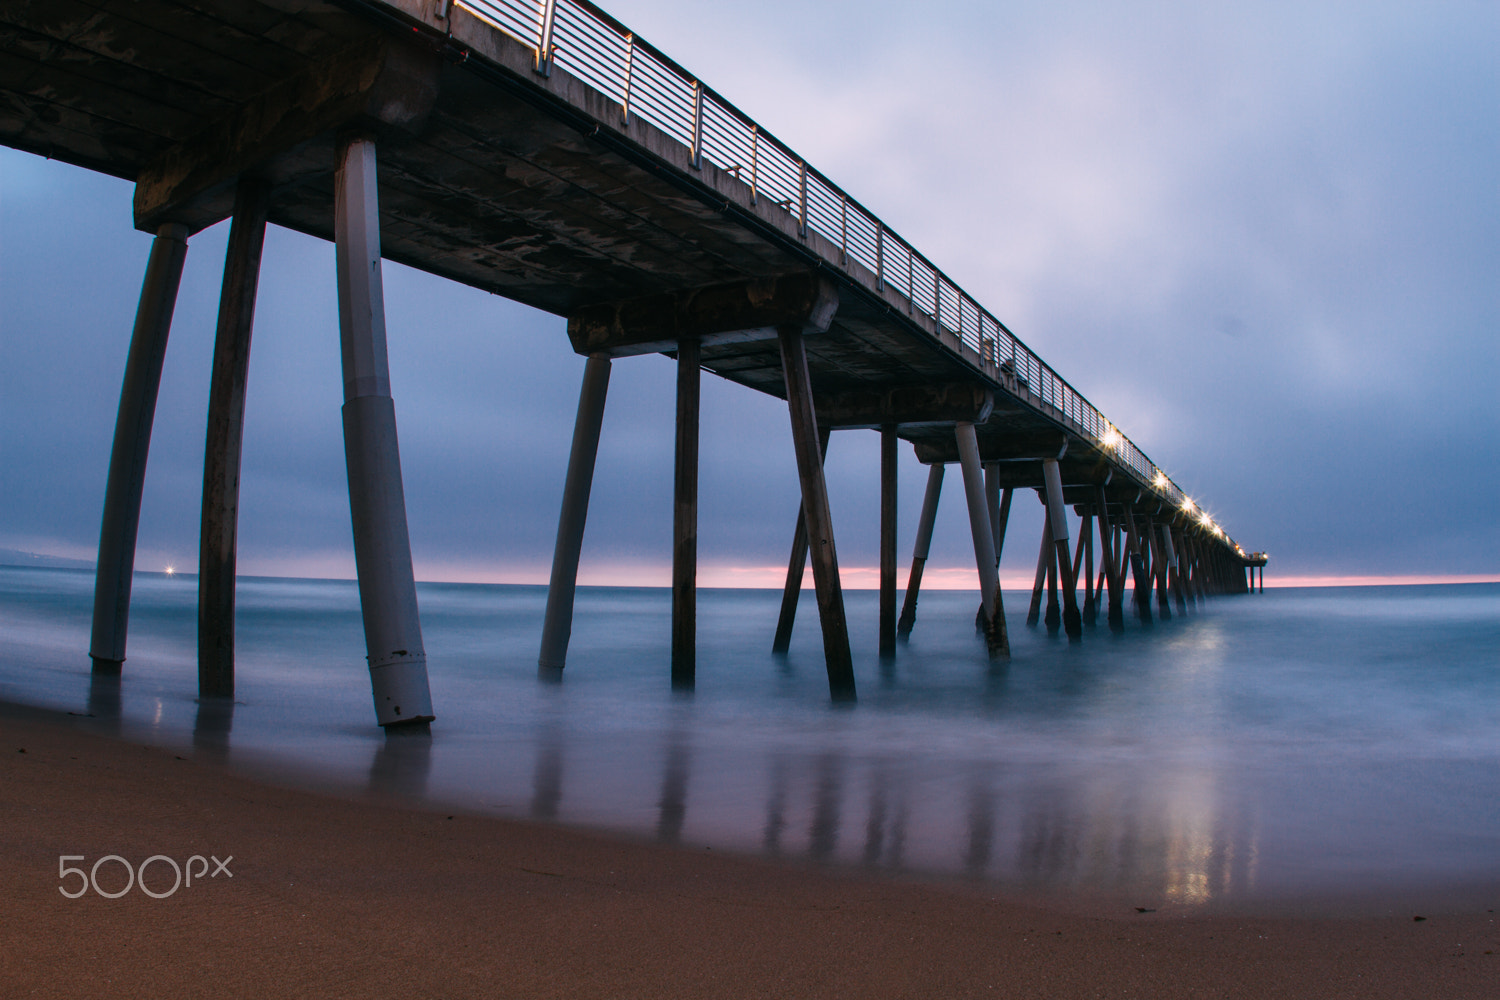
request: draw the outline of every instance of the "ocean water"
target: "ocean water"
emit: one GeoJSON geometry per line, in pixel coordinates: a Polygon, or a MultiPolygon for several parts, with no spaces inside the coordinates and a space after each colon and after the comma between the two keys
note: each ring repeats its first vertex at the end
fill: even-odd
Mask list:
{"type": "Polygon", "coordinates": [[[568,667],[560,684],[538,681],[535,662],[545,597],[544,587],[422,584],[419,594],[437,720],[429,737],[387,738],[374,723],[353,582],[243,578],[238,598],[237,695],[232,709],[196,702],[195,578],[144,573],[136,576],[128,661],[119,682],[92,679],[87,655],[92,573],[0,566],[0,700],[71,711],[89,728],[225,760],[230,767],[292,783],[617,832],[635,837],[912,876],[970,881],[1024,894],[1231,911],[1365,912],[1489,908],[1500,904],[1500,584],[1288,590],[1212,599],[1198,611],[1147,627],[1128,617],[1123,635],[1092,627],[1078,644],[1021,625],[1027,594],[1006,592],[1014,656],[992,665],[973,626],[976,594],[932,591],[921,598],[915,631],[891,663],[876,657],[874,593],[846,592],[860,698],[853,707],[830,704],[812,595],[805,593],[790,655],[771,655],[779,591],[700,591],[698,689],[687,695],[669,690],[670,592],[658,589],[580,588],[568,667]]]}

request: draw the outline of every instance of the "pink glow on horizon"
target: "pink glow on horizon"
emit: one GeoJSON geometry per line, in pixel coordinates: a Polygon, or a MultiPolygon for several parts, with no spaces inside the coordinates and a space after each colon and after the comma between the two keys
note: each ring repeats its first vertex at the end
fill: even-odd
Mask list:
{"type": "Polygon", "coordinates": [[[1283,587],[1332,587],[1461,584],[1478,583],[1500,583],[1500,573],[1494,574],[1405,574],[1350,576],[1318,575],[1284,576],[1269,575],[1264,584],[1268,589],[1283,587]]]}
{"type": "MultiPolygon", "coordinates": [[[[239,573],[248,576],[351,580],[355,577],[352,551],[315,551],[311,552],[240,556],[239,573]]],[[[1266,588],[1295,588],[1500,583],[1500,573],[1445,573],[1368,575],[1306,574],[1283,575],[1272,572],[1265,577],[1266,588]]],[[[426,582],[547,585],[551,565],[536,565],[430,561],[415,559],[417,579],[426,582]]],[[[651,563],[585,564],[580,567],[578,583],[583,586],[670,587],[670,566],[651,563]]],[[[705,588],[780,589],[785,582],[785,564],[752,566],[701,564],[699,570],[699,585],[705,588]]],[[[926,566],[921,586],[926,590],[978,590],[977,573],[972,567],[926,566]]],[[[143,549],[137,553],[136,567],[143,571],[158,571],[173,564],[181,576],[195,574],[195,560],[184,560],[179,554],[143,549]]],[[[841,567],[841,582],[847,590],[878,590],[879,570],[874,566],[841,567]]],[[[1002,575],[1002,586],[1008,590],[1030,590],[1033,578],[1029,571],[1002,575]]],[[[49,555],[83,559],[94,552],[53,546],[35,546],[49,555]]],[[[898,572],[898,588],[905,589],[910,564],[903,561],[898,572]]],[[[804,588],[813,587],[810,566],[804,573],[804,588]]]]}
{"type": "MultiPolygon", "coordinates": [[[[1500,583],[1500,573],[1491,574],[1287,575],[1267,574],[1266,588],[1488,583],[1500,583]]],[[[547,584],[550,567],[500,567],[464,564],[419,564],[417,573],[420,580],[465,583],[547,584]]],[[[785,584],[785,564],[752,566],[734,565],[699,565],[699,587],[737,589],[779,589],[785,584]]],[[[578,583],[583,586],[669,587],[670,567],[645,564],[584,565],[580,567],[578,583]]],[[[977,572],[971,567],[927,566],[921,583],[924,590],[978,590],[977,572]]],[[[878,590],[880,570],[873,566],[844,566],[839,573],[844,590],[878,590]]],[[[1032,572],[1002,573],[1001,584],[1006,590],[1029,590],[1033,582],[1032,572]]],[[[903,562],[898,573],[898,588],[905,589],[910,566],[903,562]]],[[[813,584],[810,565],[804,572],[803,586],[810,590],[813,584]]],[[[1127,590],[1132,585],[1127,575],[1127,590]]]]}

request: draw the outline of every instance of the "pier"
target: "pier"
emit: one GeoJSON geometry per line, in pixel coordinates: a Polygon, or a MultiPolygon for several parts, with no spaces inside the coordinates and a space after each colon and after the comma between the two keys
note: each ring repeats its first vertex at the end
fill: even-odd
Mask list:
{"type": "Polygon", "coordinates": [[[1016,493],[1035,492],[1047,510],[1027,620],[1082,642],[1101,616],[1111,629],[1188,613],[1209,596],[1251,592],[1267,557],[1244,550],[1144,452],[974,298],[848,193],[701,80],[594,5],[578,0],[149,0],[65,0],[5,7],[0,142],[134,182],[134,225],[154,235],[126,365],[104,505],[90,655],[97,673],[118,674],[124,664],[136,531],[160,373],[185,257],[193,233],[232,219],[216,335],[205,448],[199,578],[199,695],[233,697],[235,554],[241,431],[264,227],[271,223],[334,242],[344,385],[343,423],[355,553],[377,723],[419,727],[434,718],[415,591],[386,347],[381,260],[392,260],[565,317],[572,348],[586,359],[537,664],[544,677],[564,671],[595,460],[612,364],[637,355],[666,354],[677,362],[671,685],[695,685],[699,385],[703,371],[785,400],[801,490],[774,649],[784,650],[810,562],[832,699],[857,695],[822,459],[833,430],[871,430],[881,435],[880,656],[893,658],[916,624],[922,573],[947,466],[958,466],[979,580],[977,622],[993,658],[1010,654],[998,566],[1016,493]],[[931,471],[898,617],[896,464],[907,447],[931,471]]]}

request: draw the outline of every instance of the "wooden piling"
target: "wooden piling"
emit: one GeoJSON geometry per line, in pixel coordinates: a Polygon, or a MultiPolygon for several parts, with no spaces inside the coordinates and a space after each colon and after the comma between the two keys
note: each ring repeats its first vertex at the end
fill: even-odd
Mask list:
{"type": "Polygon", "coordinates": [[[831,697],[837,701],[854,700],[856,692],[830,512],[819,449],[818,429],[802,328],[797,325],[783,325],[777,329],[795,453],[801,485],[809,548],[817,594],[831,697]]]}
{"type": "Polygon", "coordinates": [[[198,594],[198,673],[200,698],[233,698],[234,692],[235,591],[237,519],[247,374],[259,273],[269,204],[270,186],[257,178],[242,177],[238,183],[222,282],[210,386],[201,507],[198,594]]]}

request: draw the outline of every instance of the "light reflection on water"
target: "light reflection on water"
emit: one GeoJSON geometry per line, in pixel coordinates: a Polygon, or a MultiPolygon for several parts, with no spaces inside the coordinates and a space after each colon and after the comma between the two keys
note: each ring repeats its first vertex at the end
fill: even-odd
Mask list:
{"type": "Polygon", "coordinates": [[[1099,628],[1077,645],[1016,626],[1011,664],[990,666],[973,631],[974,596],[939,592],[922,597],[916,631],[891,665],[874,655],[874,594],[847,594],[861,702],[851,709],[829,705],[813,602],[805,598],[790,655],[769,655],[779,593],[706,591],[700,595],[698,692],[683,697],[667,690],[669,594],[652,590],[582,589],[565,680],[539,684],[534,659],[545,595],[541,588],[425,584],[419,589],[438,720],[431,735],[385,739],[372,722],[355,585],[343,582],[242,580],[239,597],[237,703],[195,702],[194,579],[139,576],[124,679],[92,679],[85,656],[92,577],[84,572],[0,568],[0,698],[92,714],[91,725],[317,785],[704,846],[885,871],[954,877],[1046,893],[1079,892],[1190,906],[1281,905],[1307,897],[1433,900],[1500,892],[1500,587],[1484,585],[1277,593],[1213,600],[1205,611],[1116,635],[1099,628]]]}

